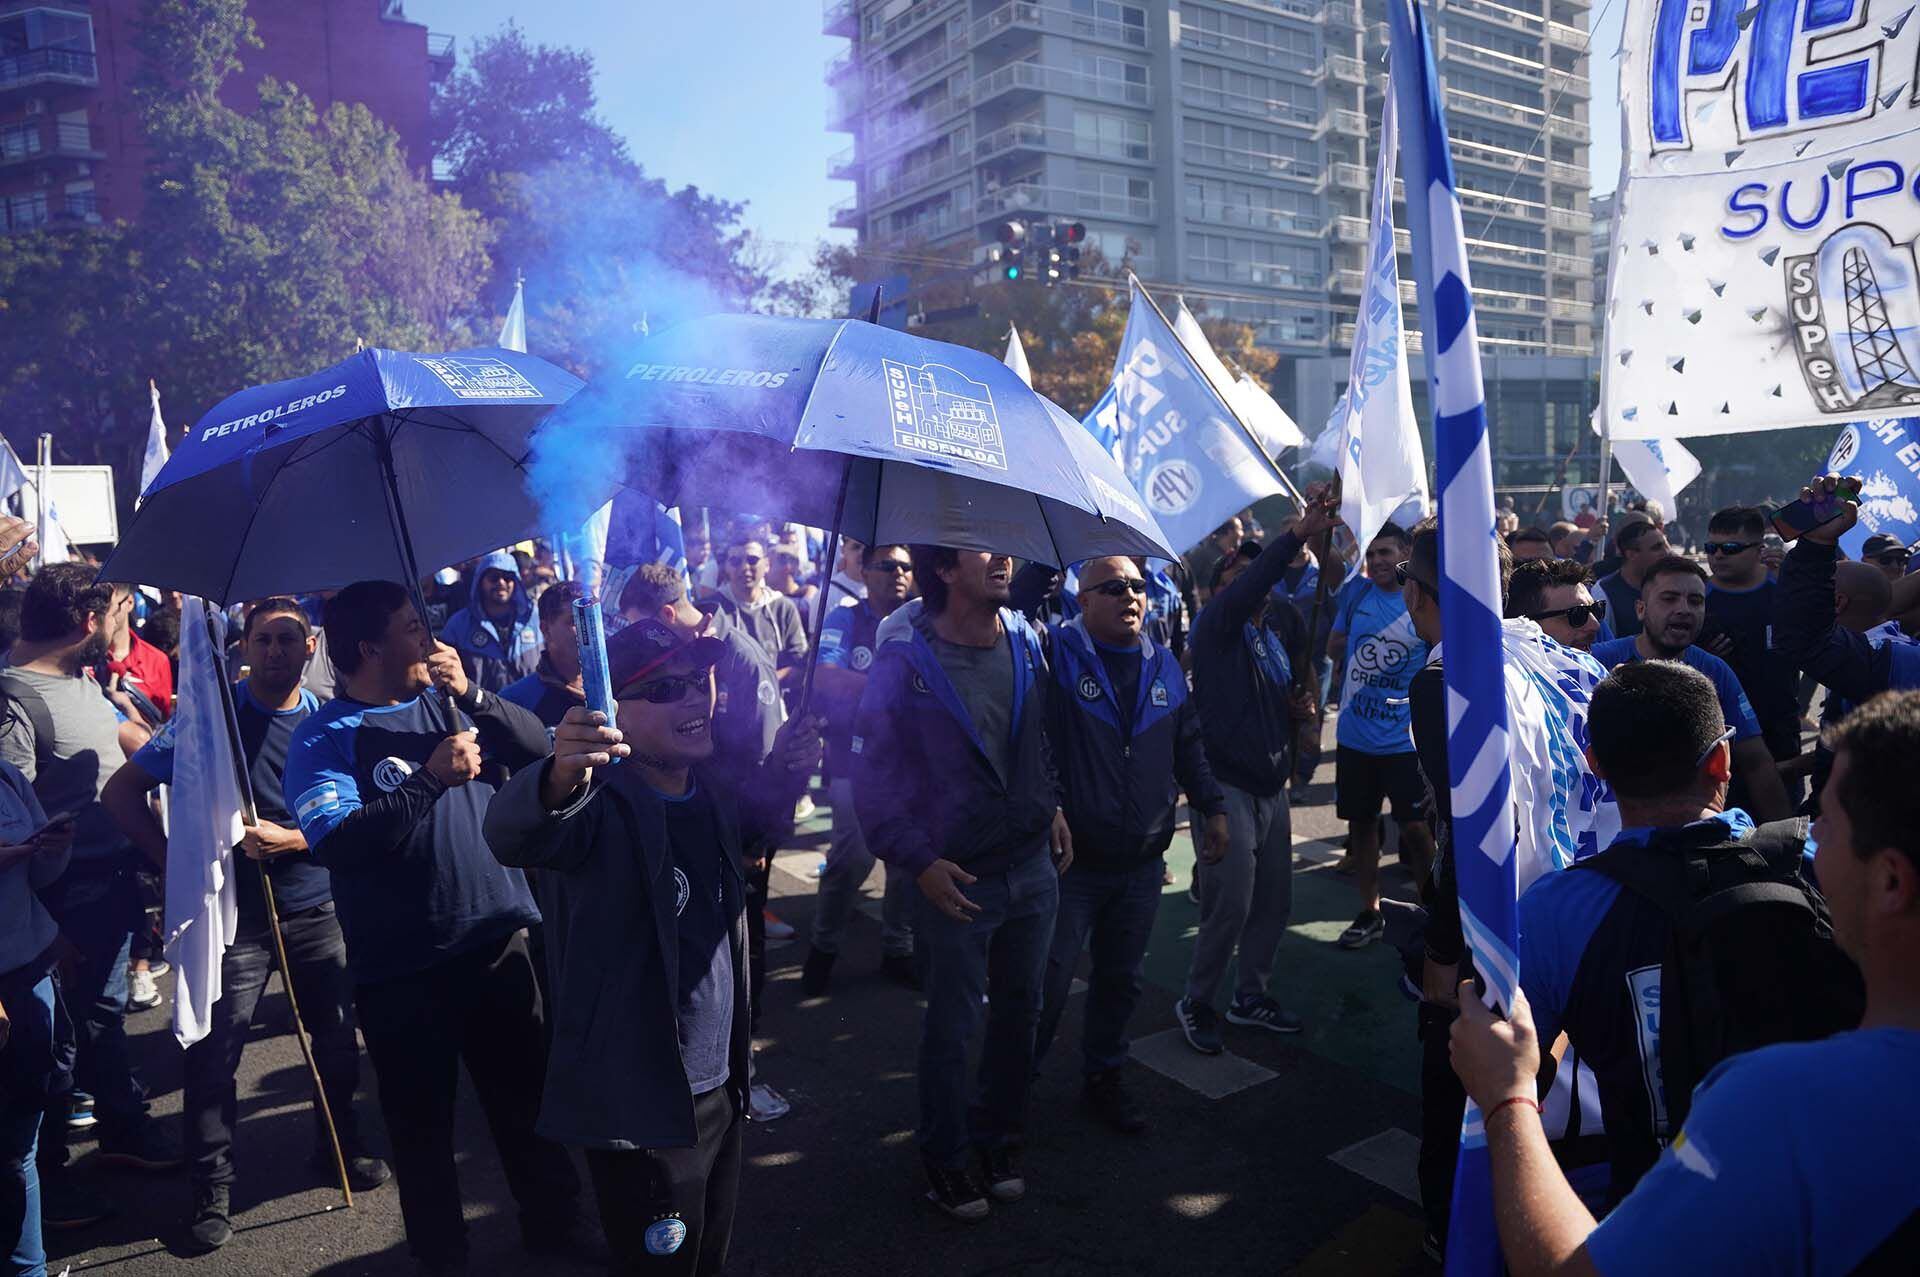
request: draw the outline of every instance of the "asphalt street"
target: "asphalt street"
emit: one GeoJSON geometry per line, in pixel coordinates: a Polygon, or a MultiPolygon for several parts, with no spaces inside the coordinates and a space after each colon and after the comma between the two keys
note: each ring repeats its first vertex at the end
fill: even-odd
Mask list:
{"type": "MultiPolygon", "coordinates": [[[[774,908],[803,938],[771,951],[758,1071],[794,1103],[791,1116],[750,1126],[732,1274],[1283,1274],[1397,1277],[1438,1271],[1423,1258],[1412,1161],[1418,1120],[1413,1008],[1396,989],[1397,955],[1384,944],[1349,953],[1331,942],[1357,908],[1350,885],[1334,871],[1330,749],[1307,802],[1295,811],[1297,882],[1294,922],[1278,961],[1274,993],[1308,1020],[1297,1038],[1228,1026],[1226,1057],[1200,1058],[1180,1041],[1171,1013],[1190,950],[1196,911],[1186,894],[1193,857],[1186,834],[1177,834],[1151,954],[1128,1079],[1153,1120],[1148,1134],[1128,1138],[1095,1125],[1078,1108],[1078,996],[1036,1084],[1027,1152],[1028,1198],[974,1227],[948,1221],[928,1206],[913,1137],[918,999],[880,977],[877,907],[857,915],[828,996],[804,1000],[797,983],[815,892],[810,873],[825,845],[825,811],[806,821],[776,863],[774,908]]],[[[241,1065],[234,1241],[214,1255],[188,1259],[176,1247],[191,1197],[185,1178],[97,1169],[90,1142],[76,1143],[81,1172],[120,1205],[117,1217],[92,1229],[49,1235],[52,1267],[133,1277],[186,1274],[318,1274],[365,1277],[412,1273],[392,1187],[357,1196],[352,1210],[306,1168],[311,1145],[310,1086],[276,977],[241,1065]]],[[[532,1258],[520,1247],[513,1205],[478,1108],[462,1077],[460,1168],[477,1274],[583,1273],[597,1270],[532,1258]]],[[[166,1008],[134,1015],[129,1024],[154,1113],[177,1128],[182,1068],[166,1008]]],[[[380,1139],[370,1068],[363,1066],[362,1122],[380,1139]]],[[[1411,888],[1398,872],[1388,874],[1388,894],[1411,899],[1411,888]]]]}

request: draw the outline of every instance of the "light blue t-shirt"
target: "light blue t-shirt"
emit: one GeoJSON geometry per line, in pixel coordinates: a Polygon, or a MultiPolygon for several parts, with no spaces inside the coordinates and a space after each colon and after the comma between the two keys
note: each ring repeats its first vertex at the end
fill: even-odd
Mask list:
{"type": "Polygon", "coordinates": [[[1335,614],[1333,633],[1347,635],[1345,667],[1342,683],[1337,735],[1338,745],[1376,755],[1412,752],[1409,692],[1411,678],[1426,662],[1427,646],[1415,633],[1401,592],[1384,590],[1364,578],[1343,589],[1335,614]]]}
{"type": "MultiPolygon", "coordinates": [[[[1725,725],[1734,729],[1737,741],[1761,736],[1759,724],[1737,675],[1722,659],[1696,646],[1691,645],[1683,650],[1679,659],[1707,677],[1714,685],[1720,701],[1725,725]]],[[[1635,637],[1625,637],[1595,644],[1589,653],[1609,670],[1641,659],[1635,637]]]]}
{"type": "Polygon", "coordinates": [[[1775,1045],[1736,1056],[1714,1069],[1697,1089],[1684,1129],[1627,1197],[1588,1238],[1587,1251],[1602,1277],[1661,1277],[1666,1274],[1738,1274],[1742,1277],[1842,1277],[1871,1257],[1889,1261],[1885,1272],[1920,1272],[1917,1257],[1874,1254],[1920,1206],[1920,1175],[1914,1174],[1914,1153],[1920,1142],[1920,1031],[1884,1028],[1843,1033],[1820,1042],[1775,1045]]]}

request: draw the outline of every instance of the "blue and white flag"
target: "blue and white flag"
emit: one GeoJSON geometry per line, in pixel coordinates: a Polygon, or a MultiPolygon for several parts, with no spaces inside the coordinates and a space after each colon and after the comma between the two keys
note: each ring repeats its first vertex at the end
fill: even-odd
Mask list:
{"type": "Polygon", "coordinates": [[[1272,461],[1257,449],[1230,404],[1224,400],[1138,282],[1130,276],[1131,308],[1116,362],[1113,393],[1119,459],[1126,474],[1176,548],[1196,545],[1227,519],[1265,497],[1287,491],[1272,461]]]}
{"type": "Polygon", "coordinates": [[[1119,413],[1115,388],[1111,383],[1083,420],[1082,425],[1104,450],[1120,460],[1120,446],[1119,413]]]}
{"type": "MultiPolygon", "coordinates": [[[[1518,984],[1517,849],[1509,767],[1510,752],[1490,450],[1467,256],[1439,78],[1419,0],[1389,0],[1393,96],[1407,122],[1401,155],[1434,423],[1441,550],[1440,592],[1448,699],[1448,753],[1453,816],[1452,834],[1463,930],[1491,1005],[1509,1007],[1518,984]]],[[[1482,1114],[1468,1101],[1448,1241],[1448,1273],[1498,1275],[1502,1261],[1492,1208],[1491,1173],[1482,1114]]]]}
{"type": "Polygon", "coordinates": [[[1677,439],[1650,439],[1623,439],[1612,442],[1612,456],[1619,462],[1629,481],[1640,494],[1659,503],[1669,519],[1675,514],[1677,495],[1700,474],[1700,461],[1677,439]]]}
{"type": "Polygon", "coordinates": [[[661,506],[642,493],[624,489],[589,521],[590,534],[598,524],[598,553],[593,563],[599,566],[599,595],[610,620],[617,618],[619,594],[640,566],[649,563],[665,563],[684,575],[687,567],[684,537],[679,511],[661,506]]]}
{"type": "MultiPolygon", "coordinates": [[[[1423,517],[1429,500],[1424,453],[1412,402],[1404,336],[1392,211],[1398,110],[1389,96],[1382,115],[1377,168],[1373,185],[1366,279],[1351,349],[1348,383],[1331,416],[1325,433],[1334,433],[1338,448],[1330,465],[1339,471],[1342,487],[1342,517],[1363,549],[1398,511],[1415,510],[1423,517]]],[[[1364,565],[1364,556],[1356,556],[1349,575],[1356,575],[1364,565]]]]}
{"type": "MultiPolygon", "coordinates": [[[[143,494],[157,477],[169,458],[170,453],[166,439],[166,432],[156,383],[150,379],[151,410],[149,432],[143,459],[139,491],[143,494]]],[[[136,509],[140,499],[136,498],[136,509]]]]}
{"type": "Polygon", "coordinates": [[[1236,412],[1268,455],[1276,457],[1288,448],[1299,446],[1305,441],[1297,426],[1266,390],[1244,372],[1230,371],[1214,349],[1197,319],[1181,297],[1173,318],[1174,330],[1195,362],[1222,397],[1236,412]]]}
{"type": "Polygon", "coordinates": [[[1830,454],[1827,471],[1859,478],[1862,482],[1858,524],[1841,537],[1841,547],[1852,557],[1859,558],[1867,537],[1885,532],[1909,546],[1920,539],[1920,418],[1880,418],[1850,424],[1843,429],[1830,454]]]}

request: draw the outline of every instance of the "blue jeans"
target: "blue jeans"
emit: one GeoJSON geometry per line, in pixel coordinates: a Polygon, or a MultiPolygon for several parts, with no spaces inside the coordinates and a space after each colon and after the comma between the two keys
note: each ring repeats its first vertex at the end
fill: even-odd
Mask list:
{"type": "Polygon", "coordinates": [[[24,997],[10,993],[5,1002],[12,1029],[7,1047],[0,1054],[0,1123],[0,1246],[9,1252],[4,1273],[12,1277],[44,1277],[46,1270],[41,1225],[40,1186],[36,1155],[47,1074],[53,1069],[54,990],[51,975],[42,975],[24,997]]]}
{"type": "MultiPolygon", "coordinates": [[[[78,954],[62,972],[61,994],[73,1023],[77,1055],[72,1084],[94,1096],[102,1142],[120,1142],[148,1119],[144,1092],[134,1074],[125,1029],[129,989],[128,968],[132,938],[143,917],[133,873],[119,865],[77,864],[41,898],[78,954]]],[[[39,1160],[44,1169],[65,1166],[71,1087],[49,1096],[39,1160]]]]}
{"type": "Polygon", "coordinates": [[[1149,944],[1163,886],[1164,861],[1159,856],[1130,870],[1108,870],[1073,865],[1060,880],[1060,904],[1048,964],[1035,1052],[1036,1061],[1045,1055],[1063,1014],[1080,952],[1090,944],[1092,953],[1082,1039],[1083,1071],[1089,1076],[1121,1066],[1129,1056],[1126,1027],[1142,991],[1142,963],[1149,944]]]}
{"type": "Polygon", "coordinates": [[[924,961],[926,1007],[919,1053],[920,1145],[928,1160],[947,1167],[963,1166],[969,1146],[994,1147],[1016,1141],[1024,1129],[1044,971],[1059,901],[1059,878],[1043,848],[1006,873],[983,875],[961,890],[980,910],[964,922],[946,915],[920,894],[917,905],[916,946],[924,961]],[[980,1021],[983,995],[987,996],[986,1029],[974,1099],[968,1105],[966,1072],[968,1046],[980,1021]]]}

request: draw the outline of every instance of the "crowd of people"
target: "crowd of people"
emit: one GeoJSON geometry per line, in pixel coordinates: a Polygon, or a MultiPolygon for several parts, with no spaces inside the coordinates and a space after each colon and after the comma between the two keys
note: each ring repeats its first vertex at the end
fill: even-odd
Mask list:
{"type": "Polygon", "coordinates": [[[506,548],[419,583],[374,580],[235,607],[225,669],[256,815],[232,859],[238,918],[206,1034],[186,1050],[180,1131],[151,1115],[126,1034],[128,1013],[160,1004],[159,878],[167,868],[179,601],[69,563],[32,569],[27,525],[0,518],[0,672],[0,1245],[11,1274],[45,1273],[44,1229],[86,1229],[114,1209],[67,1147],[95,1137],[98,1163],[189,1179],[188,1247],[211,1252],[231,1239],[237,1069],[269,974],[283,963],[314,1050],[314,1177],[397,1193],[409,1252],[427,1275],[468,1270],[453,1117],[463,1063],[505,1171],[528,1254],[599,1261],[617,1272],[720,1272],[735,1228],[744,1123],[788,1108],[753,1061],[769,938],[792,933],[767,907],[773,855],[819,799],[832,819],[799,977],[805,997],[832,997],[853,908],[880,866],[881,971],[920,1002],[917,1141],[932,1207],[974,1224],[1024,1197],[1029,1088],[1085,969],[1077,1061],[1087,1119],[1139,1137],[1152,1119],[1128,1086],[1129,1042],[1173,839],[1192,839],[1198,924],[1173,1016],[1193,1052],[1222,1055],[1233,1032],[1301,1033],[1297,976],[1277,962],[1293,913],[1293,814],[1335,716],[1334,793],[1357,910],[1338,947],[1398,946],[1422,1046],[1420,1179],[1430,1254],[1445,1248],[1464,1117],[1490,1152],[1499,1242],[1514,1273],[1920,1272],[1920,1189],[1905,1167],[1920,1136],[1920,818],[1920,576],[1889,537],[1842,556],[1854,509],[1786,544],[1759,507],[1715,511],[1700,560],[1648,502],[1587,526],[1499,527],[1522,935],[1519,995],[1491,1011],[1480,996],[1453,868],[1439,533],[1423,510],[1356,543],[1321,489],[1269,533],[1236,518],[1180,563],[1097,557],[1062,570],[954,546],[842,544],[746,516],[689,524],[685,564],[647,563],[604,579],[612,716],[589,709],[574,605],[590,597],[540,543],[506,548]],[[1380,861],[1391,844],[1420,898],[1388,899],[1380,861]]]}

